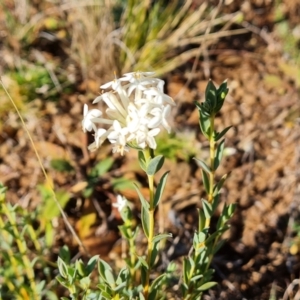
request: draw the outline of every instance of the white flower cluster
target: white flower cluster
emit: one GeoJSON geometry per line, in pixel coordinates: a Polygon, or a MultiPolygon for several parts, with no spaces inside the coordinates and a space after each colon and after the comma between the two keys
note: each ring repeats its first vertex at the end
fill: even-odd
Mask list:
{"type": "Polygon", "coordinates": [[[156,145],[155,137],[160,131],[162,125],[169,133],[171,129],[167,120],[170,115],[171,110],[171,106],[175,105],[174,100],[163,92],[164,81],[156,78],[152,78],[154,72],[134,72],[125,74],[121,77],[99,87],[103,89],[111,88],[111,91],[103,93],[92,102],[96,103],[102,100],[107,106],[104,117],[102,111],[96,109],[88,110],[88,106],[84,104],[84,117],[82,123],[83,131],[95,131],[95,141],[89,146],[89,150],[93,151],[100,147],[107,138],[113,146],[113,152],[118,152],[123,155],[124,151],[128,151],[128,146],[137,147],[143,149],[147,147],[155,149],[156,145]],[[105,128],[98,127],[99,124],[104,125],[105,128]]]}

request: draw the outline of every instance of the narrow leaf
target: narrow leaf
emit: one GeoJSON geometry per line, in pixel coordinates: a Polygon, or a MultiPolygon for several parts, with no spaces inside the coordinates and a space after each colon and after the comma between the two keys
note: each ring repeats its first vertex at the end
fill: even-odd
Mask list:
{"type": "Polygon", "coordinates": [[[213,195],[215,196],[218,192],[219,194],[219,192],[223,186],[224,183],[230,174],[230,173],[223,175],[219,182],[215,185],[213,191],[214,191],[213,195]]]}
{"type": "Polygon", "coordinates": [[[161,168],[163,165],[164,161],[164,157],[163,155],[159,155],[150,160],[149,164],[148,164],[146,173],[150,176],[152,176],[158,172],[161,168]]]}
{"type": "Polygon", "coordinates": [[[205,102],[210,104],[212,108],[216,108],[215,107],[217,103],[217,90],[215,86],[211,80],[209,80],[209,81],[206,88],[205,93],[205,102]]]}
{"type": "Polygon", "coordinates": [[[155,193],[154,200],[154,208],[158,205],[161,199],[164,189],[167,179],[169,171],[162,176],[159,182],[155,193]]]}
{"type": "Polygon", "coordinates": [[[205,227],[206,220],[203,210],[198,210],[199,214],[198,229],[199,232],[201,232],[205,227]]]}
{"type": "Polygon", "coordinates": [[[146,162],[146,161],[143,151],[138,151],[138,159],[140,166],[145,173],[147,169],[146,162]]]}
{"type": "Polygon", "coordinates": [[[222,138],[227,132],[229,129],[233,127],[234,126],[231,126],[227,127],[219,133],[218,132],[215,136],[215,140],[216,142],[222,138]]]}
{"type": "Polygon", "coordinates": [[[136,184],[134,184],[135,188],[137,192],[143,208],[146,208],[144,209],[149,210],[150,205],[149,204],[141,193],[136,184]]]}
{"type": "Polygon", "coordinates": [[[105,278],[107,282],[111,287],[115,286],[115,280],[112,272],[111,269],[105,269],[104,274],[105,274],[105,278]]]}
{"type": "Polygon", "coordinates": [[[197,291],[205,291],[215,286],[216,284],[217,286],[217,282],[208,282],[204,284],[197,289],[197,291]]]}
{"type": "Polygon", "coordinates": [[[196,281],[197,281],[202,278],[204,277],[202,276],[204,275],[201,274],[197,275],[193,277],[192,277],[191,281],[195,282],[196,281]]]}
{"type": "Polygon", "coordinates": [[[155,300],[156,298],[157,291],[161,289],[161,287],[164,282],[166,275],[167,274],[161,274],[153,281],[150,287],[149,300],[155,300]]]}
{"type": "Polygon", "coordinates": [[[212,213],[213,213],[211,204],[206,200],[202,198],[201,201],[202,201],[202,205],[203,209],[206,219],[210,219],[212,217],[212,213]]]}
{"type": "Polygon", "coordinates": [[[163,239],[167,238],[172,237],[172,234],[170,233],[166,233],[164,234],[160,234],[155,236],[152,241],[155,243],[156,242],[158,242],[163,239]]]}
{"type": "Polygon", "coordinates": [[[227,241],[223,239],[222,241],[221,239],[213,249],[213,255],[215,255],[225,243],[227,241]]]}
{"type": "Polygon", "coordinates": [[[153,244],[153,248],[151,254],[149,266],[151,270],[152,269],[155,263],[156,259],[159,255],[158,256],[159,248],[159,242],[154,242],[153,244]]]}
{"type": "Polygon", "coordinates": [[[205,162],[199,159],[195,158],[194,158],[203,170],[207,172],[208,173],[212,172],[211,171],[209,167],[207,166],[205,162]]]}
{"type": "Polygon", "coordinates": [[[209,178],[206,172],[202,169],[201,172],[202,170],[202,176],[203,182],[205,189],[206,193],[209,194],[210,187],[209,178]]]}
{"type": "Polygon", "coordinates": [[[96,255],[94,256],[89,260],[85,269],[86,269],[87,275],[91,274],[95,267],[99,259],[99,257],[100,256],[96,255]]]}
{"type": "Polygon", "coordinates": [[[58,258],[57,262],[60,275],[64,278],[67,278],[68,270],[67,266],[63,260],[59,257],[58,258]]]}
{"type": "Polygon", "coordinates": [[[110,265],[103,260],[101,259],[99,259],[98,264],[98,271],[103,280],[107,281],[106,280],[105,271],[107,269],[111,270],[111,269],[110,265]]]}
{"type": "Polygon", "coordinates": [[[201,111],[200,112],[199,120],[200,128],[205,137],[209,138],[210,132],[210,120],[209,116],[205,114],[201,111]]]}
{"type": "Polygon", "coordinates": [[[141,213],[142,225],[144,233],[148,239],[149,237],[149,211],[143,207],[142,208],[141,213]]]}
{"type": "Polygon", "coordinates": [[[225,139],[223,139],[219,144],[216,151],[216,154],[214,162],[214,170],[218,170],[217,169],[219,166],[223,155],[224,145],[225,139]]]}

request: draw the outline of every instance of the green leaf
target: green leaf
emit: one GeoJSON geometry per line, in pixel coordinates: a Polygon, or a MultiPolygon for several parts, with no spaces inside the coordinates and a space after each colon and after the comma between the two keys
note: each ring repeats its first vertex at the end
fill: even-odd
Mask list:
{"type": "Polygon", "coordinates": [[[99,259],[99,257],[100,256],[96,255],[91,258],[89,260],[85,269],[88,276],[89,275],[90,275],[94,269],[99,259]]]}
{"type": "Polygon", "coordinates": [[[161,168],[163,165],[164,161],[164,157],[163,155],[159,155],[150,160],[150,161],[147,167],[147,172],[146,170],[147,175],[152,176],[158,172],[161,168]]]}
{"type": "Polygon", "coordinates": [[[165,279],[165,278],[167,274],[165,273],[163,274],[162,274],[155,278],[152,283],[150,289],[150,291],[154,289],[159,289],[161,285],[165,279]]]}
{"type": "Polygon", "coordinates": [[[89,276],[85,276],[87,277],[81,278],[79,282],[81,287],[83,290],[87,290],[89,287],[91,283],[91,278],[90,280],[89,276]]]}
{"type": "Polygon", "coordinates": [[[138,159],[140,166],[145,173],[147,169],[147,167],[146,161],[143,151],[138,151],[138,159]]]}
{"type": "Polygon", "coordinates": [[[145,298],[142,292],[139,293],[139,298],[137,299],[141,300],[145,300],[145,298]]]}
{"type": "Polygon", "coordinates": [[[202,205],[203,209],[206,219],[210,219],[211,218],[213,213],[211,204],[206,200],[202,198],[201,201],[202,201],[202,205]]]}
{"type": "Polygon", "coordinates": [[[159,182],[155,193],[154,200],[154,208],[156,208],[160,201],[162,196],[167,179],[169,172],[168,170],[161,178],[159,182]]]}
{"type": "Polygon", "coordinates": [[[112,287],[116,286],[115,285],[115,280],[111,269],[106,269],[104,270],[105,278],[108,284],[112,287]]]}
{"type": "Polygon", "coordinates": [[[63,260],[59,257],[58,258],[57,262],[58,266],[58,269],[60,274],[63,278],[67,278],[68,274],[68,270],[67,266],[63,260]]]}
{"type": "Polygon", "coordinates": [[[123,267],[119,272],[118,276],[116,280],[116,284],[119,285],[123,284],[123,283],[127,284],[127,280],[129,273],[129,271],[127,267],[123,267]]]}
{"type": "Polygon", "coordinates": [[[216,154],[214,162],[214,171],[216,171],[220,164],[223,154],[225,139],[223,139],[219,144],[216,151],[216,154]]]}
{"type": "Polygon", "coordinates": [[[203,182],[205,189],[206,193],[209,194],[210,188],[209,178],[207,173],[202,169],[201,172],[202,172],[202,176],[203,182]]]}
{"type": "Polygon", "coordinates": [[[206,240],[205,242],[208,247],[211,244],[209,243],[213,243],[216,237],[220,236],[223,232],[224,232],[229,228],[222,227],[224,228],[219,229],[211,234],[206,240]]]}
{"type": "Polygon", "coordinates": [[[113,289],[114,292],[118,292],[122,290],[127,284],[127,283],[128,282],[124,281],[122,282],[114,288],[113,289]]]}
{"type": "MultiPolygon", "coordinates": [[[[56,217],[60,216],[60,211],[57,205],[53,200],[52,198],[52,194],[49,194],[45,196],[47,197],[43,197],[44,202],[41,211],[41,218],[47,220],[51,220],[56,217]]],[[[56,193],[56,198],[63,209],[71,197],[71,196],[69,192],[65,190],[58,190],[56,193]]],[[[43,192],[41,191],[45,189],[49,190],[44,186],[39,186],[40,191],[43,192]]]]}
{"type": "Polygon", "coordinates": [[[80,258],[79,260],[76,260],[75,264],[76,270],[77,270],[79,275],[81,276],[85,276],[88,274],[85,274],[85,267],[83,262],[80,258]]]}
{"type": "Polygon", "coordinates": [[[161,241],[163,239],[165,239],[173,236],[172,235],[171,233],[166,233],[164,234],[160,234],[155,236],[152,241],[153,243],[161,241]]]}
{"type": "Polygon", "coordinates": [[[112,166],[114,162],[113,158],[109,157],[101,161],[94,166],[90,174],[90,176],[95,177],[100,177],[107,173],[112,166]]]}
{"type": "Polygon", "coordinates": [[[126,225],[122,225],[118,226],[118,227],[124,239],[125,238],[127,240],[128,240],[132,237],[129,235],[128,228],[128,226],[126,225]]]}
{"type": "Polygon", "coordinates": [[[195,282],[196,281],[197,281],[202,278],[203,278],[203,275],[201,274],[194,276],[191,278],[191,281],[195,282]]]}
{"type": "Polygon", "coordinates": [[[141,193],[137,186],[138,185],[134,185],[137,192],[143,208],[146,208],[144,209],[149,210],[150,206],[149,204],[141,193]]]}
{"type": "Polygon", "coordinates": [[[215,286],[216,284],[217,286],[217,282],[208,282],[204,284],[197,289],[197,291],[205,291],[215,286]]]}
{"type": "Polygon", "coordinates": [[[121,192],[124,190],[133,190],[134,188],[133,184],[134,185],[139,185],[139,183],[138,182],[131,179],[126,178],[122,177],[118,178],[115,178],[111,179],[112,186],[115,192],[116,191],[121,192]]]}
{"type": "Polygon", "coordinates": [[[210,114],[211,113],[215,112],[215,110],[216,106],[217,108],[217,90],[215,86],[211,80],[209,80],[209,81],[206,88],[205,95],[205,103],[209,104],[211,108],[210,114]]]}
{"type": "Polygon", "coordinates": [[[213,255],[215,255],[225,243],[227,241],[225,240],[222,240],[218,241],[218,242],[216,246],[214,246],[213,251],[213,255]]]}
{"type": "Polygon", "coordinates": [[[213,192],[214,192],[213,194],[214,196],[217,195],[223,186],[224,183],[230,174],[230,173],[223,175],[219,182],[214,186],[213,192]]]}
{"type": "Polygon", "coordinates": [[[109,264],[104,261],[105,260],[99,259],[98,262],[98,271],[103,280],[107,281],[106,280],[106,277],[105,270],[107,270],[107,269],[112,271],[112,270],[109,264]]]}
{"type": "Polygon", "coordinates": [[[213,213],[215,212],[218,206],[220,197],[220,193],[215,194],[217,195],[213,195],[212,208],[213,213]]]}
{"type": "Polygon", "coordinates": [[[215,110],[215,114],[216,113],[222,108],[225,98],[228,93],[229,89],[227,87],[227,81],[224,81],[220,86],[217,91],[217,106],[215,110]]]}
{"type": "Polygon", "coordinates": [[[219,133],[218,132],[215,136],[215,139],[214,139],[216,142],[222,138],[227,132],[229,129],[233,127],[234,126],[230,126],[228,127],[227,127],[219,133]]]}
{"type": "Polygon", "coordinates": [[[150,287],[149,300],[155,300],[156,298],[157,291],[161,290],[162,286],[162,285],[164,282],[165,278],[167,274],[165,273],[164,273],[155,278],[155,279],[152,283],[150,287]]]}
{"type": "Polygon", "coordinates": [[[61,172],[70,172],[74,170],[74,168],[70,163],[70,162],[64,159],[52,159],[50,162],[50,166],[55,170],[61,172]]]}
{"type": "Polygon", "coordinates": [[[157,243],[153,243],[151,255],[149,265],[150,269],[152,269],[155,263],[157,256],[158,258],[159,246],[159,242],[155,242],[157,243]]]}
{"type": "Polygon", "coordinates": [[[200,128],[203,134],[206,138],[209,138],[210,134],[210,117],[205,114],[201,111],[200,110],[199,120],[200,128]]]}
{"type": "Polygon", "coordinates": [[[59,256],[62,260],[68,264],[70,261],[71,256],[70,253],[68,246],[64,245],[61,249],[60,247],[59,253],[59,256]]]}
{"type": "Polygon", "coordinates": [[[198,210],[199,214],[198,227],[198,231],[201,232],[202,232],[205,227],[206,221],[205,215],[203,210],[199,209],[198,210]]]}
{"type": "Polygon", "coordinates": [[[194,158],[198,163],[202,169],[208,173],[212,172],[211,171],[209,167],[207,166],[205,162],[199,159],[195,158],[194,158]]]}
{"type": "Polygon", "coordinates": [[[148,267],[145,267],[143,264],[140,269],[141,271],[141,281],[143,286],[145,286],[145,285],[147,281],[148,267]]]}
{"type": "Polygon", "coordinates": [[[184,283],[188,283],[189,281],[190,273],[191,267],[189,258],[185,257],[183,260],[183,279],[184,283]]]}
{"type": "MultiPolygon", "coordinates": [[[[108,288],[105,284],[99,284],[96,286],[100,289],[101,293],[101,296],[104,297],[104,298],[109,300],[112,299],[111,290],[109,289],[108,288]]],[[[102,299],[101,297],[100,299],[102,299]]]]}
{"type": "Polygon", "coordinates": [[[144,208],[143,206],[141,210],[141,215],[142,225],[144,233],[148,239],[149,237],[149,229],[150,225],[149,222],[150,224],[149,215],[149,210],[144,208]]]}

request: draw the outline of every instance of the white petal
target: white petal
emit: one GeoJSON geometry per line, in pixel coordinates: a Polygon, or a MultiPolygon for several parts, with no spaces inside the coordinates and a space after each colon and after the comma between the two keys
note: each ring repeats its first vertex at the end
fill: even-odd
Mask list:
{"type": "Polygon", "coordinates": [[[151,136],[148,135],[147,139],[147,143],[151,149],[156,149],[157,145],[155,139],[151,136]]]}
{"type": "Polygon", "coordinates": [[[159,135],[160,129],[158,128],[154,128],[156,129],[153,129],[148,132],[148,136],[152,136],[153,137],[157,135],[158,133],[159,135]]]}
{"type": "Polygon", "coordinates": [[[88,105],[86,104],[84,104],[83,111],[83,115],[86,116],[88,112],[88,105]]]}

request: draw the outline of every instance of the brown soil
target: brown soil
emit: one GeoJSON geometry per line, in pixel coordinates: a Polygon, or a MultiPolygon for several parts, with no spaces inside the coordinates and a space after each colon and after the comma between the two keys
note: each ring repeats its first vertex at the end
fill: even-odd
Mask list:
{"type": "MultiPolygon", "coordinates": [[[[249,34],[222,39],[218,44],[208,50],[207,59],[201,59],[189,85],[185,86],[194,60],[166,76],[168,92],[177,102],[174,125],[177,135],[190,136],[197,157],[206,157],[208,146],[199,133],[197,112],[193,103],[196,99],[202,101],[208,78],[219,84],[227,78],[230,93],[217,121],[218,129],[231,125],[235,126],[226,134],[226,147],[236,150],[226,157],[217,176],[232,172],[222,192],[222,202],[237,203],[237,210],[231,223],[230,231],[224,236],[228,241],[214,259],[215,279],[220,284],[205,295],[205,299],[269,299],[273,292],[280,300],[294,279],[299,278],[300,263],[294,224],[300,221],[299,213],[300,195],[300,142],[299,78],[295,72],[295,66],[291,59],[286,59],[286,54],[274,31],[274,10],[272,1],[254,1],[233,1],[225,7],[224,13],[242,8],[246,14],[245,22],[249,22],[249,34]]],[[[115,201],[111,179],[122,177],[140,180],[143,184],[145,180],[137,165],[134,151],[124,158],[116,156],[111,171],[99,179],[92,197],[83,201],[82,189],[88,173],[98,160],[110,156],[110,145],[103,147],[101,154],[87,153],[88,136],[81,132],[82,105],[91,101],[96,94],[88,95],[79,90],[71,95],[63,95],[58,103],[44,103],[38,100],[32,102],[31,112],[26,115],[27,122],[43,161],[57,189],[63,189],[71,192],[72,196],[66,207],[72,223],[79,232],[90,254],[100,254],[104,258],[116,260],[119,254],[117,226],[118,214],[113,211],[115,218],[111,222],[111,201],[115,201]],[[50,168],[50,160],[56,157],[69,160],[76,172],[62,173],[50,168]],[[81,230],[84,216],[92,215],[96,216],[91,228],[86,233],[81,230]]],[[[171,259],[187,253],[196,221],[195,208],[199,207],[203,190],[200,172],[192,158],[187,162],[179,157],[176,162],[167,159],[164,170],[171,170],[167,188],[163,201],[164,229],[182,237],[181,241],[168,245],[171,259]],[[184,226],[175,224],[170,216],[178,218],[184,226]]],[[[26,135],[15,116],[11,114],[3,123],[0,135],[0,179],[8,188],[7,198],[33,210],[42,201],[35,185],[43,181],[40,169],[26,135]]],[[[285,15],[293,26],[299,21],[299,1],[286,0],[283,7],[285,15]]],[[[57,235],[57,244],[74,244],[60,219],[57,235]]],[[[127,189],[122,191],[138,208],[138,200],[134,191],[127,189]]],[[[290,297],[294,297],[296,287],[290,297]]]]}

